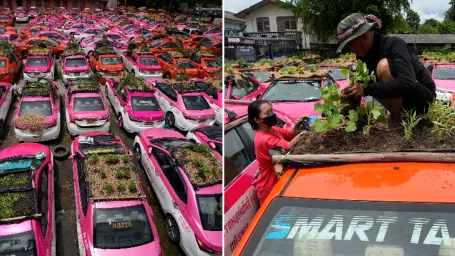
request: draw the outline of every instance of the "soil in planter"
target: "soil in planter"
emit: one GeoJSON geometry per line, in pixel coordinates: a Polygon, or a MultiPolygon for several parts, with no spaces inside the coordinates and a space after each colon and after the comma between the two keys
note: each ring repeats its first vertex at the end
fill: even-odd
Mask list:
{"type": "Polygon", "coordinates": [[[6,187],[20,185],[27,185],[27,184],[31,185],[31,177],[30,172],[24,172],[20,173],[15,173],[2,176],[0,176],[0,187],[6,187]]]}
{"type": "Polygon", "coordinates": [[[431,127],[422,124],[413,129],[413,139],[409,141],[404,140],[403,130],[393,131],[388,132],[382,131],[373,128],[369,135],[364,135],[361,128],[352,133],[348,133],[343,130],[333,130],[322,134],[312,131],[303,135],[300,140],[292,150],[291,154],[295,155],[312,154],[346,153],[359,152],[388,152],[407,149],[432,149],[455,148],[455,140],[452,138],[445,138],[442,142],[438,142],[437,135],[431,132],[431,127]]]}
{"type": "Polygon", "coordinates": [[[8,193],[0,194],[0,219],[5,219],[24,216],[29,216],[35,214],[34,206],[33,191],[28,192],[16,193],[8,193]]]}

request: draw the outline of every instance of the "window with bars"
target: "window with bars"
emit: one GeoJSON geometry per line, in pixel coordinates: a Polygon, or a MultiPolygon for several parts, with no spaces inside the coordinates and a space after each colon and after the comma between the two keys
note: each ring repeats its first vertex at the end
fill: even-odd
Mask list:
{"type": "Polygon", "coordinates": [[[256,17],[257,25],[257,31],[260,32],[270,32],[270,25],[269,18],[267,17],[258,17],[257,19],[256,17]]]}
{"type": "Polygon", "coordinates": [[[297,30],[297,24],[295,19],[293,20],[285,20],[285,29],[288,30],[297,30]]]}

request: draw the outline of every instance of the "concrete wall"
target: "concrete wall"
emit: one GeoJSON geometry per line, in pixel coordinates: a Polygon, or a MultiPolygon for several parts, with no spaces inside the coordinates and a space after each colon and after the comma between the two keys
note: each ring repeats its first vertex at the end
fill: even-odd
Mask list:
{"type": "MultiPolygon", "coordinates": [[[[279,17],[294,16],[293,12],[289,9],[281,8],[278,4],[270,3],[246,15],[244,19],[247,26],[245,32],[258,32],[256,18],[261,17],[268,17],[270,25],[270,32],[277,32],[278,30],[277,22],[276,18],[279,17]]],[[[298,19],[297,26],[297,30],[302,32],[302,49],[309,49],[310,45],[310,37],[306,35],[303,31],[303,25],[300,19],[298,19]]]]}

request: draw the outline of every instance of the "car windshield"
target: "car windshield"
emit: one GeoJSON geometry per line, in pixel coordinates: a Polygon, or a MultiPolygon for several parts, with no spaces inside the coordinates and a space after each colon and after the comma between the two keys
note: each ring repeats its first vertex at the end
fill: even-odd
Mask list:
{"type": "Polygon", "coordinates": [[[142,245],[153,242],[154,238],[149,223],[146,211],[142,205],[128,207],[103,209],[104,208],[96,208],[94,215],[94,243],[96,248],[113,249],[128,248],[142,245]]]}
{"type": "Polygon", "coordinates": [[[65,65],[68,67],[76,67],[85,66],[87,65],[86,60],[85,58],[72,58],[70,59],[66,59],[65,65]]]}
{"type": "Polygon", "coordinates": [[[104,106],[102,101],[100,97],[87,97],[79,98],[79,97],[74,99],[73,110],[77,112],[92,111],[102,111],[104,110],[104,106]]]}
{"type": "Polygon", "coordinates": [[[93,42],[94,42],[95,38],[96,37],[94,37],[87,39],[85,42],[85,44],[89,44],[93,42]]]}
{"type": "Polygon", "coordinates": [[[48,38],[47,41],[55,45],[56,46],[60,45],[58,44],[60,43],[52,39],[48,38]]]}
{"type": "Polygon", "coordinates": [[[320,80],[304,80],[298,81],[294,80],[292,81],[288,81],[278,80],[267,89],[262,96],[262,100],[272,101],[283,101],[296,102],[315,101],[321,98],[320,84],[320,80]]]}
{"type": "Polygon", "coordinates": [[[51,105],[49,100],[44,100],[46,101],[23,101],[20,107],[20,113],[19,115],[21,116],[25,114],[40,114],[46,116],[51,116],[52,112],[51,105]]]}
{"type": "Polygon", "coordinates": [[[330,76],[336,81],[346,80],[347,78],[347,76],[341,74],[341,69],[331,69],[329,72],[330,76]]]}
{"type": "Polygon", "coordinates": [[[6,16],[0,16],[0,20],[8,20],[8,17],[6,16]]]}
{"type": "Polygon", "coordinates": [[[207,67],[212,68],[217,68],[221,67],[221,63],[219,61],[215,60],[205,60],[205,63],[207,67]]]}
{"type": "Polygon", "coordinates": [[[104,57],[100,58],[102,59],[102,64],[105,65],[113,65],[120,64],[120,63],[117,57],[104,57]]]}
{"type": "Polygon", "coordinates": [[[205,42],[207,43],[201,44],[205,47],[210,47],[214,45],[216,43],[212,42],[205,42]]]}
{"type": "Polygon", "coordinates": [[[6,68],[6,60],[2,59],[2,61],[0,58],[0,68],[6,68]]]}
{"type": "Polygon", "coordinates": [[[205,99],[202,95],[194,95],[190,96],[182,96],[183,101],[186,109],[189,110],[199,110],[210,109],[210,107],[205,99]]]}
{"type": "Polygon", "coordinates": [[[154,41],[156,42],[151,42],[150,45],[151,48],[154,48],[159,46],[163,43],[160,41],[154,41]]]}
{"type": "Polygon", "coordinates": [[[221,205],[222,199],[222,195],[220,194],[208,195],[204,195],[200,194],[195,196],[197,201],[201,219],[203,229],[213,231],[222,231],[222,209],[221,205]]]}
{"type": "Polygon", "coordinates": [[[159,64],[157,60],[155,59],[157,58],[149,57],[140,57],[140,64],[146,66],[159,66],[159,64]]]}
{"type": "Polygon", "coordinates": [[[131,96],[132,102],[132,109],[135,111],[156,111],[160,110],[160,108],[155,98],[153,97],[149,97],[133,96],[132,98],[131,96]]]}
{"type": "Polygon", "coordinates": [[[176,61],[177,66],[182,69],[191,69],[195,68],[193,64],[188,61],[176,61]]]}
{"type": "Polygon", "coordinates": [[[257,226],[242,255],[278,256],[283,255],[300,255],[311,251],[312,255],[358,256],[369,255],[401,255],[428,256],[449,255],[453,250],[455,230],[454,205],[444,204],[402,203],[380,203],[374,202],[318,200],[282,198],[276,198],[268,208],[257,226]]]}
{"type": "Polygon", "coordinates": [[[48,59],[45,57],[41,58],[29,58],[27,61],[27,66],[35,67],[38,66],[47,66],[48,64],[48,59]]]}
{"type": "Polygon", "coordinates": [[[272,71],[263,71],[259,72],[249,72],[255,79],[262,83],[265,82],[269,81],[271,79],[269,79],[273,73],[272,71]]]}
{"type": "Polygon", "coordinates": [[[434,71],[434,79],[446,80],[450,80],[455,79],[455,67],[444,67],[446,68],[437,67],[434,71]]]}
{"type": "Polygon", "coordinates": [[[33,231],[26,232],[12,235],[4,236],[0,236],[0,256],[33,256],[37,255],[36,248],[36,244],[34,236],[33,231]]]}
{"type": "Polygon", "coordinates": [[[110,34],[106,35],[108,38],[113,39],[120,39],[120,36],[118,35],[113,34],[110,34]]]}

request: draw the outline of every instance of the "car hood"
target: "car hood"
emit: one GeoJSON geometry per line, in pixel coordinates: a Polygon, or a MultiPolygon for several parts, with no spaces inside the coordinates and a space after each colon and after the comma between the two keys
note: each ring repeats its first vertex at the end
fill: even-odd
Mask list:
{"type": "Polygon", "coordinates": [[[434,79],[435,84],[437,89],[443,89],[448,90],[455,91],[455,79],[453,80],[444,80],[434,79]]]}
{"type": "Polygon", "coordinates": [[[95,248],[94,251],[94,255],[99,256],[115,256],[136,255],[160,255],[161,250],[159,246],[159,243],[155,241],[155,242],[150,243],[145,245],[134,247],[123,249],[99,249],[95,248]]]}
{"type": "Polygon", "coordinates": [[[282,113],[286,113],[285,115],[291,119],[298,119],[304,115],[310,116],[318,114],[314,111],[314,105],[319,102],[315,101],[313,102],[277,102],[273,103],[273,107],[274,111],[275,109],[282,113]]]}

